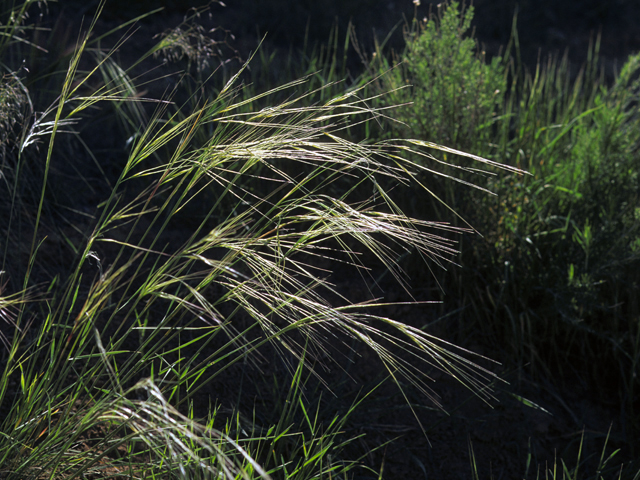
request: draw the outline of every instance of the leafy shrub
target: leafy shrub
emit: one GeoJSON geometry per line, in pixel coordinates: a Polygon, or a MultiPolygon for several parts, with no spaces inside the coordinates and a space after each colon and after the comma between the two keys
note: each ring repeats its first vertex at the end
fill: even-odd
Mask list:
{"type": "MultiPolygon", "coordinates": [[[[634,249],[640,225],[635,212],[638,195],[637,177],[640,166],[637,152],[640,136],[637,120],[637,87],[631,79],[637,75],[637,56],[628,61],[615,85],[610,90],[601,86],[584,107],[565,118],[553,118],[536,132],[547,139],[528,152],[534,177],[520,185],[518,198],[506,192],[504,201],[517,205],[512,213],[502,217],[503,235],[497,238],[497,265],[507,264],[515,288],[504,305],[520,304],[520,308],[511,308],[511,314],[527,319],[529,333],[520,332],[527,340],[531,354],[548,367],[563,371],[563,366],[583,362],[585,358],[593,358],[593,363],[583,374],[600,383],[613,380],[611,373],[612,364],[619,373],[617,387],[632,393],[639,352],[637,340],[638,319],[633,290],[637,280],[638,253],[634,249]],[[544,131],[552,128],[558,132],[549,139],[544,131]]],[[[510,322],[516,331],[518,322],[514,319],[510,322]]]]}
{"type": "MultiPolygon", "coordinates": [[[[393,113],[394,118],[404,124],[407,128],[397,127],[399,132],[481,155],[486,154],[492,135],[492,127],[496,119],[496,114],[503,101],[506,89],[505,69],[498,56],[488,64],[475,39],[468,35],[474,12],[472,5],[461,10],[458,1],[438,7],[437,14],[420,21],[415,18],[405,30],[406,48],[396,61],[400,62],[399,68],[394,69],[381,79],[384,88],[390,90],[397,89],[389,99],[397,105],[409,104],[393,113]]],[[[386,68],[390,65],[385,62],[382,68],[386,68]]]]}
{"type": "MultiPolygon", "coordinates": [[[[485,236],[470,242],[459,257],[463,270],[442,273],[441,283],[448,311],[464,311],[458,322],[452,322],[457,332],[482,332],[492,345],[501,345],[518,363],[554,379],[576,371],[586,383],[610,386],[602,394],[615,391],[629,413],[628,420],[638,424],[638,369],[640,365],[640,328],[636,292],[638,281],[638,150],[640,135],[638,120],[638,56],[630,58],[613,86],[606,88],[598,63],[598,43],[593,44],[587,65],[577,73],[570,71],[567,58],[550,57],[530,73],[498,58],[486,64],[472,37],[465,37],[473,11],[452,2],[440,7],[435,18],[413,21],[406,30],[407,47],[395,60],[387,60],[379,49],[372,62],[372,70],[382,72],[398,60],[401,64],[378,82],[386,88],[394,88],[394,102],[407,104],[396,116],[403,124],[389,122],[384,126],[395,135],[443,143],[455,149],[465,149],[531,172],[529,176],[492,176],[476,182],[498,195],[455,187],[455,183],[423,181],[485,236]]],[[[405,204],[424,215],[427,197],[414,196],[405,204]]],[[[416,160],[443,174],[448,171],[431,157],[416,160]]],[[[463,172],[463,179],[474,178],[463,172]]]]}

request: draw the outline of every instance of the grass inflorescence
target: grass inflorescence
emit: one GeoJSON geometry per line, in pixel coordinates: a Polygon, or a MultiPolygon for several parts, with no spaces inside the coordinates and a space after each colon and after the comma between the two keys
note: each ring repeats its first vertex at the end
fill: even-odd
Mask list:
{"type": "MultiPolygon", "coordinates": [[[[463,332],[479,332],[519,366],[533,365],[544,379],[567,374],[583,358],[589,366],[577,372],[588,381],[611,381],[631,431],[637,431],[640,334],[634,289],[638,258],[637,149],[638,56],[629,59],[613,86],[606,86],[598,71],[596,42],[587,66],[574,76],[562,60],[551,59],[532,73],[517,63],[517,36],[502,57],[488,61],[467,32],[474,10],[454,3],[439,8],[432,18],[411,21],[405,28],[406,50],[392,55],[381,46],[368,58],[350,28],[343,38],[335,27],[326,46],[307,45],[284,56],[265,47],[241,62],[227,31],[208,31],[198,23],[206,9],[194,9],[181,25],[155,37],[155,45],[127,64],[118,58],[131,40],[129,26],[155,13],[144,14],[106,33],[97,33],[103,2],[75,40],[30,22],[36,11],[46,16],[46,6],[36,1],[4,2],[0,57],[6,72],[0,84],[1,200],[0,363],[0,475],[4,478],[350,478],[355,475],[384,476],[384,461],[373,470],[367,459],[374,449],[349,422],[382,384],[394,384],[424,434],[413,392],[419,392],[419,404],[443,408],[429,376],[436,371],[461,383],[476,397],[489,403],[500,380],[493,363],[386,312],[392,304],[378,293],[390,285],[410,296],[426,270],[453,299],[442,306],[466,313],[452,322],[463,332]],[[335,394],[356,376],[350,367],[365,348],[385,373],[346,400],[335,394]],[[460,240],[476,228],[485,235],[461,251],[460,240]],[[353,48],[366,65],[356,74],[349,67],[353,48]],[[153,75],[167,87],[165,96],[154,96],[153,75]]],[[[575,466],[539,471],[526,462],[527,478],[578,478],[583,456],[575,466]]],[[[603,449],[594,478],[612,471],[603,449]]],[[[471,473],[479,476],[470,442],[471,473]]]]}

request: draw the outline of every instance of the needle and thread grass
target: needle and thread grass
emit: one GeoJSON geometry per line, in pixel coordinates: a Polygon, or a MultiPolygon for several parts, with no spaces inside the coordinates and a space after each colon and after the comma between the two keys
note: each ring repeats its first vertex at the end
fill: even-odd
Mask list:
{"type": "MultiPolygon", "coordinates": [[[[90,476],[209,478],[307,478],[344,473],[354,465],[329,461],[347,440],[332,441],[346,415],[323,433],[306,410],[303,419],[312,435],[288,453],[270,457],[267,471],[253,457],[266,455],[288,430],[286,410],[280,423],[263,435],[249,436],[212,427],[221,422],[214,408],[205,422],[189,414],[198,395],[225,370],[250,359],[269,344],[291,365],[295,408],[306,409],[298,386],[302,368],[322,361],[320,353],[330,347],[329,338],[351,338],[372,348],[396,383],[404,377],[429,397],[433,395],[422,369],[428,365],[452,375],[484,399],[494,374],[469,360],[470,353],[408,325],[367,311],[383,303],[377,300],[354,305],[333,283],[332,270],[313,266],[317,258],[370,277],[364,258],[373,258],[402,283],[404,274],[395,259],[413,249],[426,261],[443,266],[456,253],[455,244],[437,232],[462,233],[468,230],[404,216],[384,186],[409,184],[425,166],[406,160],[405,152],[421,147],[440,148],[423,142],[356,143],[342,136],[347,120],[387,115],[387,110],[369,107],[371,98],[360,98],[362,87],[311,105],[298,106],[306,96],[317,95],[323,88],[252,113],[245,106],[305,84],[307,79],[293,81],[254,98],[242,98],[240,80],[246,64],[213,96],[194,96],[181,109],[165,98],[149,118],[127,70],[117,66],[112,52],[89,55],[89,33],[95,27],[97,15],[74,46],[56,98],[32,117],[11,158],[16,166],[5,170],[3,271],[18,288],[0,297],[5,347],[0,384],[0,465],[3,478],[76,478],[90,476]],[[112,104],[131,146],[117,179],[107,179],[96,154],[85,152],[82,168],[102,172],[104,199],[90,200],[72,192],[68,211],[92,211],[81,235],[72,236],[47,215],[59,207],[54,163],[65,158],[63,136],[80,136],[78,127],[100,106],[112,104]],[[56,272],[45,255],[53,233],[63,239],[66,268],[56,272]],[[40,175],[35,193],[22,185],[26,173],[40,175]],[[23,165],[37,161],[37,169],[23,165]]],[[[146,57],[178,40],[167,36],[146,57]]]]}

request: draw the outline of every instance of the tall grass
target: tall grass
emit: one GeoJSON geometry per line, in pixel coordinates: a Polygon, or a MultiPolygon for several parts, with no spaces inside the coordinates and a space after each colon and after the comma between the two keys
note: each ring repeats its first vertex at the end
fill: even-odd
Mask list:
{"type": "MultiPolygon", "coordinates": [[[[396,259],[413,249],[426,261],[441,264],[456,255],[455,243],[440,234],[466,231],[443,223],[410,218],[398,208],[387,185],[404,186],[428,169],[404,158],[422,148],[440,148],[428,141],[357,143],[343,135],[347,124],[383,115],[358,88],[323,99],[321,88],[253,112],[246,107],[310,82],[304,77],[251,98],[243,96],[240,82],[246,63],[218,90],[201,83],[181,107],[169,99],[145,100],[127,68],[114,61],[118,47],[104,53],[90,35],[96,24],[94,19],[72,48],[54,61],[52,69],[27,75],[10,62],[25,47],[10,23],[3,37],[3,59],[12,72],[2,91],[23,114],[22,129],[5,122],[2,195],[3,288],[0,299],[4,345],[0,386],[0,472],[4,478],[152,477],[207,478],[315,478],[346,475],[356,464],[339,458],[347,439],[339,432],[352,408],[325,424],[303,393],[303,373],[341,351],[338,342],[348,339],[366,344],[382,360],[392,380],[407,379],[428,397],[432,394],[422,367],[429,365],[454,376],[482,397],[493,374],[470,361],[467,352],[397,320],[373,314],[379,300],[356,304],[335,286],[336,268],[372,279],[369,261],[401,282],[405,279],[396,259]],[[267,425],[221,408],[210,387],[229,371],[237,375],[263,354],[289,367],[292,383],[278,420],[267,425]],[[101,110],[111,116],[125,135],[108,140],[121,145],[102,157],[83,133],[118,131],[100,118],[101,110]]],[[[167,35],[143,59],[165,49],[178,48],[190,38],[167,35]]],[[[4,4],[10,18],[22,20],[35,3],[4,4]]],[[[211,71],[211,79],[223,73],[220,67],[211,71]]]]}
{"type": "MultiPolygon", "coordinates": [[[[637,298],[638,234],[638,117],[638,55],[631,56],[612,85],[606,85],[598,62],[599,38],[594,41],[584,68],[571,68],[566,56],[543,58],[532,72],[519,62],[517,29],[503,57],[487,62],[474,37],[467,35],[473,10],[453,2],[443,5],[424,21],[414,20],[405,29],[407,48],[390,59],[379,50],[370,65],[375,73],[401,62],[394,75],[380,78],[379,89],[396,88],[394,102],[410,103],[394,117],[403,124],[387,123],[390,135],[419,136],[456,148],[470,148],[481,155],[527,170],[531,175],[478,177],[473,171],[462,171],[461,179],[474,181],[499,195],[493,197],[458,188],[452,183],[433,186],[451,207],[486,236],[465,246],[459,259],[464,268],[442,277],[441,284],[451,300],[442,304],[462,312],[457,321],[451,320],[461,340],[473,332],[474,338],[483,338],[543,382],[561,383],[570,377],[591,387],[604,400],[624,409],[630,445],[638,438],[638,364],[640,352],[637,298]],[[450,112],[444,122],[430,112],[450,112]]],[[[440,208],[427,199],[404,205],[428,213],[440,208]]],[[[439,158],[451,162],[452,158],[442,152],[439,158]]],[[[452,159],[461,166],[468,166],[460,159],[452,159]]]]}

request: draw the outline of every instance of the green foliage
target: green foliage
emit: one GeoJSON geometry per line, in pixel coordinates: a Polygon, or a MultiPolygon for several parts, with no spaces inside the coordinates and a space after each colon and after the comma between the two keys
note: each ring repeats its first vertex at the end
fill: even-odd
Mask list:
{"type": "Polygon", "coordinates": [[[530,351],[521,359],[544,367],[560,369],[576,360],[591,356],[607,361],[594,362],[588,374],[594,381],[611,380],[609,361],[617,363],[622,376],[619,380],[630,393],[636,388],[633,371],[639,354],[637,340],[637,312],[632,299],[639,257],[634,249],[640,226],[636,217],[639,131],[633,106],[637,101],[637,87],[629,82],[637,70],[637,58],[631,58],[613,88],[607,89],[597,82],[582,86],[578,77],[571,91],[566,88],[556,89],[552,99],[543,91],[551,85],[569,84],[569,74],[565,69],[541,71],[537,80],[528,80],[519,95],[527,99],[516,112],[522,123],[515,131],[520,134],[511,140],[519,153],[508,144],[504,148],[535,175],[523,182],[514,179],[492,184],[501,195],[497,202],[485,201],[486,223],[495,222],[500,227],[487,237],[493,244],[494,272],[504,271],[502,284],[495,286],[490,315],[502,319],[517,336],[508,342],[519,355],[524,353],[520,345],[524,337],[530,351]],[[555,109],[540,108],[555,104],[555,109]]]}
{"type": "Polygon", "coordinates": [[[506,79],[500,57],[493,58],[491,63],[487,63],[474,38],[468,34],[473,16],[473,6],[461,10],[457,1],[438,7],[437,14],[423,20],[414,19],[405,30],[406,47],[399,59],[401,65],[380,79],[385,89],[397,89],[391,99],[396,104],[410,104],[394,113],[394,118],[404,123],[405,128],[399,128],[400,133],[421,138],[480,155],[485,155],[492,136],[497,111],[502,104],[506,89],[506,79]]]}
{"type": "MultiPolygon", "coordinates": [[[[572,370],[624,404],[630,431],[639,425],[640,320],[637,295],[640,249],[640,211],[638,207],[640,55],[629,58],[613,86],[606,87],[598,70],[596,41],[586,68],[572,75],[566,59],[551,58],[530,73],[496,57],[489,64],[469,31],[474,9],[450,2],[429,19],[412,21],[405,30],[406,50],[389,60],[380,45],[364,74],[349,77],[348,50],[357,44],[350,28],[342,41],[336,27],[325,46],[305,46],[298,52],[263,49],[235,71],[227,60],[226,37],[212,36],[198,25],[199,9],[128,67],[116,60],[117,48],[106,52],[88,32],[69,50],[54,29],[49,37],[26,23],[37,2],[4,3],[0,57],[7,73],[0,84],[0,140],[2,147],[0,214],[1,276],[0,477],[5,478],[147,477],[178,478],[348,478],[360,464],[344,453],[359,435],[347,426],[360,400],[339,408],[324,397],[318,371],[344,347],[328,343],[337,337],[369,346],[398,386],[413,384],[427,399],[432,394],[423,371],[434,367],[457,378],[479,396],[495,377],[466,359],[456,347],[394,319],[375,314],[378,303],[356,303],[334,285],[335,276],[351,271],[370,285],[387,273],[409,290],[402,262],[413,251],[437,266],[455,258],[464,268],[436,273],[441,286],[464,315],[454,325],[509,352],[520,367],[526,364],[553,381],[572,370]],[[140,91],[143,79],[131,73],[140,66],[155,68],[161,55],[184,75],[173,80],[174,96],[150,101],[140,91]],[[484,234],[458,254],[451,237],[470,230],[420,219],[419,215],[441,213],[443,202],[484,234]],[[469,159],[494,174],[505,160],[507,174],[478,177],[469,159]],[[58,45],[48,54],[39,44],[58,45]],[[460,182],[482,187],[461,190],[460,182]]],[[[586,464],[580,454],[574,468],[563,459],[539,478],[580,478],[586,464]]],[[[618,471],[603,449],[595,477],[618,471]]],[[[470,444],[473,476],[481,475],[470,444]]]]}
{"type": "MultiPolygon", "coordinates": [[[[598,61],[598,41],[593,44],[585,68],[573,73],[566,58],[549,57],[531,73],[509,58],[486,63],[472,37],[465,37],[473,12],[453,2],[440,6],[435,17],[421,21],[414,19],[405,31],[407,46],[394,61],[401,64],[378,82],[381,87],[394,89],[393,102],[408,104],[393,117],[403,121],[402,125],[389,121],[383,126],[395,135],[443,143],[455,149],[465,149],[528,171],[532,174],[524,177],[508,174],[474,181],[498,195],[490,196],[480,190],[464,190],[453,182],[433,182],[432,177],[424,180],[427,187],[446,200],[448,205],[482,233],[485,239],[471,242],[458,258],[464,269],[441,274],[440,280],[450,307],[462,307],[459,332],[482,332],[492,345],[500,345],[519,364],[545,377],[561,379],[577,372],[584,383],[601,387],[603,398],[615,391],[627,412],[627,422],[637,430],[640,426],[637,407],[640,354],[640,318],[637,301],[639,236],[638,186],[640,131],[638,122],[639,56],[629,58],[613,86],[606,87],[598,61]]],[[[379,48],[370,65],[378,73],[393,66],[379,48]]],[[[430,198],[413,198],[406,205],[423,214],[430,198]]],[[[447,172],[434,158],[417,159],[435,171],[447,172]]],[[[516,28],[509,52],[518,57],[516,28]]],[[[459,178],[472,179],[469,169],[459,178]]]]}
{"type": "MultiPolygon", "coordinates": [[[[442,223],[409,218],[398,209],[384,183],[407,184],[413,164],[400,154],[417,155],[420,147],[441,148],[434,144],[397,142],[357,143],[343,135],[347,119],[358,121],[378,115],[358,89],[324,98],[321,90],[296,96],[295,90],[308,80],[295,80],[248,99],[239,83],[246,63],[217,89],[200,83],[181,107],[170,99],[145,100],[131,76],[132,69],[158,52],[185,54],[202,73],[206,57],[216,53],[215,43],[203,41],[204,31],[181,25],[128,68],[115,61],[117,48],[104,52],[90,34],[95,28],[97,15],[73,48],[25,81],[29,88],[21,90],[38,113],[24,116],[24,134],[10,139],[16,146],[6,160],[0,203],[3,288],[0,294],[0,316],[6,326],[0,383],[0,474],[6,479],[126,476],[148,478],[318,478],[345,474],[355,466],[354,459],[340,459],[341,449],[353,439],[343,435],[342,428],[354,408],[331,414],[328,423],[318,420],[319,405],[304,396],[303,370],[332,359],[333,348],[324,337],[338,337],[365,344],[377,355],[400,389],[400,378],[430,397],[426,365],[456,377],[483,399],[491,394],[483,386],[496,376],[463,357],[456,347],[417,329],[371,311],[375,303],[356,304],[331,281],[336,265],[363,277],[370,274],[360,258],[371,260],[402,283],[405,277],[396,260],[413,249],[429,261],[444,262],[454,254],[451,242],[437,233],[459,234],[463,231],[442,223]],[[277,416],[261,426],[257,418],[242,426],[251,415],[240,400],[230,414],[215,404],[243,394],[235,380],[231,394],[220,398],[214,385],[226,371],[243,376],[266,349],[271,363],[289,365],[292,379],[287,401],[273,409],[277,416]],[[262,99],[283,96],[287,99],[258,110],[248,109],[262,99]],[[106,140],[111,149],[90,149],[106,140]]],[[[20,59],[20,42],[7,46],[20,59]]],[[[174,89],[188,88],[178,80],[174,89]]]]}

